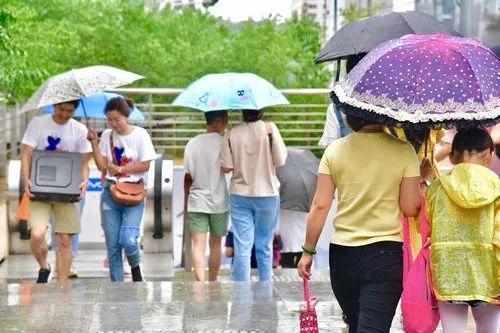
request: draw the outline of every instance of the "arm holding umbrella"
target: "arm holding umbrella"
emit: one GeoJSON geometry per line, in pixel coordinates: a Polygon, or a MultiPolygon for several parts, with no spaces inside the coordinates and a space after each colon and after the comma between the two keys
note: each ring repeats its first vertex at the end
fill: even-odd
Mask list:
{"type": "Polygon", "coordinates": [[[102,156],[99,147],[99,142],[98,137],[96,131],[89,129],[88,131],[88,135],[87,139],[91,142],[94,160],[99,171],[103,171],[107,169],[108,163],[107,158],[106,156],[102,156]]]}

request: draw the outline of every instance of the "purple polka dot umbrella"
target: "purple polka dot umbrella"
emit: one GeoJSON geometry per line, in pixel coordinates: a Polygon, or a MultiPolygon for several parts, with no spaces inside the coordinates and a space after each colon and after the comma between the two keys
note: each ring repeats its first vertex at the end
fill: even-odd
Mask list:
{"type": "Polygon", "coordinates": [[[353,106],[369,117],[376,118],[392,125],[397,122],[420,124],[456,124],[461,121],[486,124],[491,124],[500,120],[500,59],[487,47],[479,41],[468,38],[453,37],[442,34],[434,35],[408,35],[381,44],[367,54],[349,74],[347,80],[336,85],[333,90],[340,102],[353,106]]]}

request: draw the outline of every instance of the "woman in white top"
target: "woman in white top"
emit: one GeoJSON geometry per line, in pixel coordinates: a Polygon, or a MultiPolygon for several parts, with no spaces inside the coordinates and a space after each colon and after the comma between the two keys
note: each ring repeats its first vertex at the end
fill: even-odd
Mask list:
{"type": "Polygon", "coordinates": [[[128,118],[133,108],[133,100],[117,97],[109,100],[104,109],[110,129],[104,130],[99,144],[96,132],[89,130],[88,138],[92,145],[93,155],[97,166],[100,171],[106,171],[101,200],[101,212],[102,224],[105,234],[111,281],[124,281],[122,257],[122,251],[124,250],[131,268],[133,282],[143,281],[139,264],[140,258],[138,239],[140,232],[140,225],[144,209],[144,200],[136,205],[125,205],[115,202],[110,193],[110,185],[119,182],[139,183],[144,184],[147,178],[147,173],[151,161],[157,158],[151,139],[146,130],[140,127],[133,126],[128,123],[128,118]],[[112,143],[110,139],[112,135],[112,143]]]}
{"type": "Polygon", "coordinates": [[[266,281],[271,279],[272,271],[272,238],[278,222],[279,212],[279,182],[276,176],[276,168],[284,165],[287,154],[286,148],[278,129],[274,123],[265,123],[262,119],[263,110],[243,110],[243,122],[227,132],[223,144],[221,156],[221,165],[224,172],[233,172],[230,187],[230,196],[231,218],[234,236],[234,255],[232,279],[236,281],[250,281],[250,262],[252,245],[255,245],[257,263],[260,281],[266,281]]]}

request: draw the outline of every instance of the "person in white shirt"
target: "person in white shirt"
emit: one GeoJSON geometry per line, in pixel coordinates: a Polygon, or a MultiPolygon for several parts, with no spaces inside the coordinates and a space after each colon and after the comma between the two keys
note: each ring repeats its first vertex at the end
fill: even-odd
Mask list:
{"type": "Polygon", "coordinates": [[[80,222],[77,203],[36,201],[36,197],[31,192],[30,170],[33,151],[39,150],[82,153],[80,195],[79,199],[83,199],[87,184],[89,172],[88,161],[91,150],[90,145],[86,139],[87,135],[86,127],[72,118],[79,102],[75,100],[54,105],[54,114],[34,118],[29,124],[22,139],[23,149],[21,162],[22,176],[25,183],[25,192],[32,199],[29,203],[29,211],[30,245],[32,253],[40,266],[37,283],[48,283],[52,274],[52,270],[47,260],[48,247],[45,238],[52,213],[54,214],[56,239],[58,249],[56,253],[59,283],[64,283],[68,277],[72,261],[71,236],[80,233],[80,222]]]}
{"type": "Polygon", "coordinates": [[[318,144],[321,147],[325,148],[329,146],[329,144],[336,140],[346,136],[352,132],[352,131],[346,123],[344,114],[340,111],[339,107],[330,102],[327,110],[326,119],[323,134],[318,144]]]}
{"type": "Polygon", "coordinates": [[[88,138],[92,145],[93,155],[97,166],[100,171],[106,171],[101,200],[101,214],[107,249],[111,281],[115,282],[124,280],[122,253],[124,251],[131,269],[133,282],[143,281],[140,265],[139,241],[141,220],[144,212],[145,200],[135,205],[125,205],[114,201],[110,192],[110,185],[119,182],[137,183],[145,185],[151,160],[156,160],[156,153],[150,137],[146,130],[140,127],[133,126],[128,123],[128,118],[133,108],[133,100],[117,97],[109,100],[104,109],[110,129],[104,130],[99,144],[96,132],[89,130],[88,138]],[[113,153],[116,159],[114,163],[113,153]]]}
{"type": "Polygon", "coordinates": [[[184,212],[187,213],[192,237],[192,255],[195,277],[197,281],[205,281],[205,252],[207,233],[210,233],[209,239],[210,255],[208,262],[209,270],[209,281],[216,281],[221,262],[221,239],[227,234],[229,202],[227,186],[225,176],[220,167],[220,157],[224,131],[228,121],[227,111],[213,111],[205,113],[207,125],[207,131],[191,139],[185,147],[184,156],[184,166],[185,172],[184,185],[185,195],[184,212]]]}

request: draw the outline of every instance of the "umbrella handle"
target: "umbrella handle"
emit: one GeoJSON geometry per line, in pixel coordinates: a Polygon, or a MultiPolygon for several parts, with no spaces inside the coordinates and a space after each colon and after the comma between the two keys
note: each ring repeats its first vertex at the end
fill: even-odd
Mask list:
{"type": "Polygon", "coordinates": [[[88,116],[86,110],[85,105],[81,99],[80,101],[82,105],[82,109],[84,114],[86,127],[88,128],[89,127],[88,120],[88,116]]]}
{"type": "MultiPolygon", "coordinates": [[[[425,140],[424,155],[424,157],[427,157],[428,149],[428,141],[429,137],[427,136],[425,140]]],[[[430,131],[429,134],[430,136],[430,131]]]]}
{"type": "Polygon", "coordinates": [[[310,297],[308,285],[308,280],[305,278],[303,278],[303,283],[304,297],[306,302],[307,310],[308,311],[310,311],[311,310],[310,297]]]}

